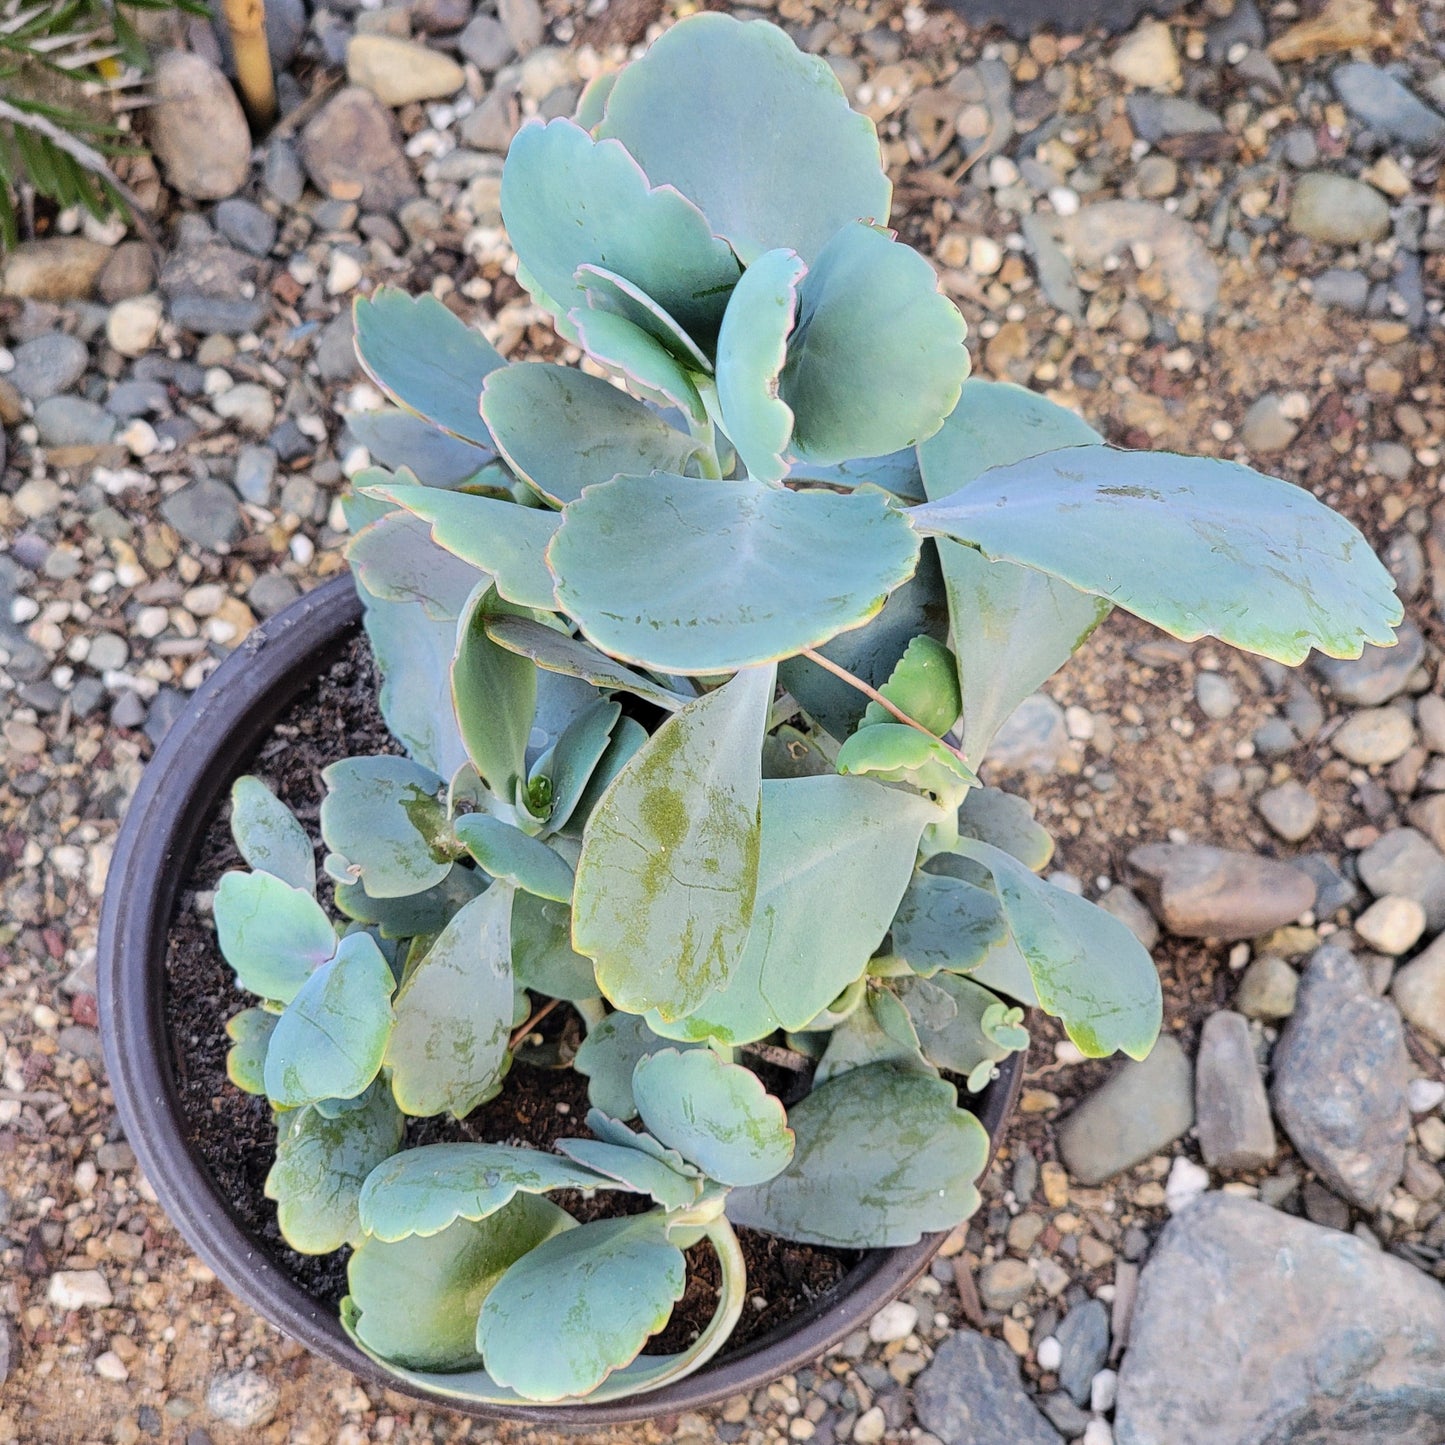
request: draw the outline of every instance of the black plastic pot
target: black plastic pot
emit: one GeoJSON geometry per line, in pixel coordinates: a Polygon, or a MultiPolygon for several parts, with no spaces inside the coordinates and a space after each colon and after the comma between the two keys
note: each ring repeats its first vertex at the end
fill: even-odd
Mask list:
{"type": "Polygon", "coordinates": [[[1097,27],[1118,32],[1147,14],[1167,15],[1181,8],[1185,0],[944,0],[950,7],[975,24],[1000,23],[1016,36],[1025,37],[1039,30],[1051,28],[1070,34],[1084,33],[1097,27]]]}
{"type": "MultiPolygon", "coordinates": [[[[933,1235],[908,1248],[872,1251],[830,1292],[779,1330],[719,1359],[675,1385],[611,1404],[545,1408],[466,1407],[417,1392],[379,1368],[348,1341],[332,1309],[307,1295],[244,1229],[190,1144],[172,1071],[164,1008],[167,941],[176,900],[210,815],[249,755],[294,698],[342,653],[360,621],[360,603],[348,576],[316,589],[253,632],[206,682],[171,729],[144,773],[117,842],[103,905],[98,948],[99,1003],[109,1077],[125,1133],[162,1205],[191,1246],[237,1297],[290,1336],[368,1381],[474,1415],[592,1429],[700,1407],[737,1393],[747,1393],[816,1359],[903,1290],[927,1267],[944,1236],[933,1235]]],[[[1021,1058],[1012,1056],[978,1110],[996,1148],[1023,1082],[1021,1058]]]]}

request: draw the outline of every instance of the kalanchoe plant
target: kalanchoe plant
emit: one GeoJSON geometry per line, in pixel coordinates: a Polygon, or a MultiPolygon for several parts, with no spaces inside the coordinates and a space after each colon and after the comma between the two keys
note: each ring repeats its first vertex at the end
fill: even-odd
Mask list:
{"type": "Polygon", "coordinates": [[[276,1107],[280,1144],[267,1187],[298,1250],[353,1249],[344,1322],[360,1347],[405,1378],[469,1400],[546,1402],[641,1392],[694,1369],[724,1343],[747,1293],[733,1223],[830,1246],[898,1245],[966,1218],[989,1145],[965,1098],[1026,1043],[1025,1008],[1055,1016],[1084,1053],[1146,1055],[1161,1024],[1161,992],[1149,955],[1114,917],[1040,879],[1053,847],[1023,801],[979,784],[976,769],[1010,712],[1066,661],[1116,605],[1186,640],[1209,635],[1287,663],[1389,642],[1401,614],[1388,577],[1357,531],[1302,490],[1231,463],[1114,450],[1077,417],[1018,387],[969,379],[964,324],[924,260],[885,229],[891,197],[872,124],[850,110],[830,71],[771,26],[707,13],[675,25],[640,61],[584,93],[577,117],[524,127],[505,165],[501,202],[522,282],[591,365],[509,364],[438,301],[383,290],[355,308],[361,362],[401,409],[350,419],[381,461],[355,478],[350,556],[383,680],[380,705],[406,756],[349,757],[326,770],[324,877],[297,820],[254,778],[236,785],[233,830],[251,871],[227,874],[215,899],[220,943],[242,986],[263,1001],[230,1021],[232,1078],[276,1107]],[[407,1118],[467,1114],[502,1089],[530,1020],[557,999],[572,1005],[587,1031],[574,1060],[590,1088],[588,1132],[549,1151],[463,1141],[401,1150],[407,1118]],[[684,1290],[684,1249],[706,1238],[722,1265],[716,1318],[680,1356],[641,1355],[684,1290]],[[547,1196],[558,1189],[640,1193],[651,1208],[580,1224],[547,1196]],[[802,1094],[785,1110],[751,1066],[791,1060],[802,1094]]]}

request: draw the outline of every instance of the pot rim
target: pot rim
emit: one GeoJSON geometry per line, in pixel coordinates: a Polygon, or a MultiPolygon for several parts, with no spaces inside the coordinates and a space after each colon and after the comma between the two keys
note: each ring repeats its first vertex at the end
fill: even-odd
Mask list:
{"type": "MultiPolygon", "coordinates": [[[[925,1270],[947,1235],[934,1233],[909,1246],[869,1251],[838,1285],[779,1328],[662,1389],[607,1403],[544,1407],[483,1405],[442,1398],[390,1375],[350,1343],[333,1309],[311,1298],[241,1225],[191,1144],[167,1049],[151,1045],[165,1034],[165,961],[174,906],[207,819],[237,769],[292,700],[339,654],[363,615],[360,600],[348,573],[316,588],[256,628],[202,684],[154,752],[129,806],[117,839],[103,900],[97,946],[98,1002],[108,1076],[124,1134],[166,1214],[227,1289],[280,1330],[367,1381],[473,1417],[584,1429],[637,1422],[663,1414],[696,1409],[757,1388],[812,1362],[893,1299],[925,1270]]],[[[990,1162],[1022,1088],[1023,1057],[1011,1054],[976,1111],[990,1135],[990,1162]]]]}

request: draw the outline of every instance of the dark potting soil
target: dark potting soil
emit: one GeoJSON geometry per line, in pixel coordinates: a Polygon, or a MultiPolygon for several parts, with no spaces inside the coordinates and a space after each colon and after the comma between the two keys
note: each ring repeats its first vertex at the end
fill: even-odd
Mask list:
{"type": "MultiPolygon", "coordinates": [[[[229,834],[229,808],[223,798],[210,818],[180,897],[170,934],[167,964],[166,1018],[181,1103],[192,1142],[243,1228],[314,1298],[335,1307],[346,1292],[346,1249],[327,1256],[299,1255],[284,1243],[263,1184],[274,1160],[276,1132],[268,1102],[239,1090],[227,1077],[225,1020],[256,1001],[240,991],[218,948],[210,914],[197,908],[196,893],[213,891],[225,870],[245,866],[229,834]]],[[[317,840],[323,767],[344,756],[399,752],[376,707],[378,677],[364,636],[359,632],[344,656],[290,706],[252,757],[235,759],[235,775],[251,772],[263,778],[317,840]]],[[[534,1067],[518,1060],[498,1097],[460,1122],[449,1119],[411,1120],[405,1146],[456,1140],[506,1142],[547,1149],[561,1136],[588,1136],[586,1080],[569,1068],[534,1067]]],[[[854,1253],[791,1243],[741,1228],[737,1232],[747,1265],[748,1305],[731,1339],[736,1347],[775,1329],[839,1281],[860,1256],[854,1253]]],[[[711,1318],[716,1299],[717,1261],[705,1242],[689,1252],[688,1290],[649,1352],[685,1348],[711,1318]]],[[[579,1219],[635,1212],[649,1203],[635,1195],[604,1193],[587,1200],[579,1194],[553,1196],[579,1219]]],[[[580,1023],[570,1009],[559,1007],[539,1022],[539,1058],[580,1040],[580,1023]]]]}

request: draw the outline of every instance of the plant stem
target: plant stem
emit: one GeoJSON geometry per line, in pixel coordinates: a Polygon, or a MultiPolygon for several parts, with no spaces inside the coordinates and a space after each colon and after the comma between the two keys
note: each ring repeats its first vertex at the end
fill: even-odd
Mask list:
{"type": "Polygon", "coordinates": [[[259,130],[269,125],[276,115],[277,104],[274,80],[265,28],[265,0],[222,0],[222,8],[231,34],[238,86],[244,106],[253,125],[259,130]]]}
{"type": "Polygon", "coordinates": [[[509,1052],[514,1052],[530,1034],[535,1028],[537,1024],[558,1006],[561,1000],[551,999],[534,1012],[532,1016],[511,1036],[508,1047],[509,1052]]]}
{"type": "Polygon", "coordinates": [[[801,654],[825,670],[830,672],[875,702],[902,723],[918,731],[954,755],[964,766],[968,766],[967,759],[961,751],[936,735],[918,721],[903,711],[877,690],[849,671],[814,649],[803,648],[801,654]]]}

